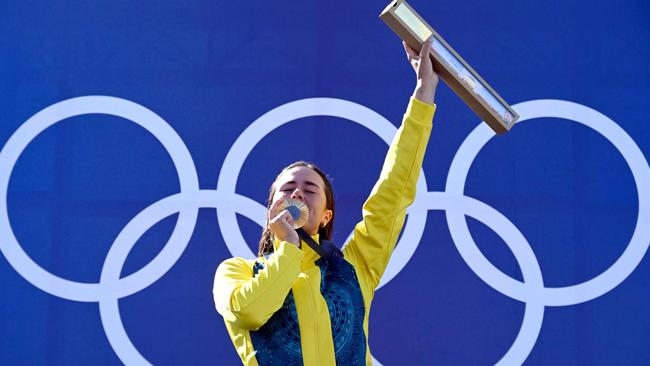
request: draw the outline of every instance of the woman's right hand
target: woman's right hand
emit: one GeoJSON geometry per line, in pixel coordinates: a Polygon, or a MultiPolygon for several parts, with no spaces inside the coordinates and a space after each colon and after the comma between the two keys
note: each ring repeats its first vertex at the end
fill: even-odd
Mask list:
{"type": "Polygon", "coordinates": [[[272,206],[268,213],[269,231],[270,229],[272,236],[280,240],[288,242],[297,246],[299,246],[300,240],[297,232],[293,227],[294,221],[288,210],[284,210],[278,213],[275,212],[277,207],[283,200],[277,200],[272,206]]]}

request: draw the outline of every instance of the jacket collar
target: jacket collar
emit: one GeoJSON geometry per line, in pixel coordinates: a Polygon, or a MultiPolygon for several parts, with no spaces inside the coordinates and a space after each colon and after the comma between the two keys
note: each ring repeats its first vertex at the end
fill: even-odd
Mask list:
{"type": "MultiPolygon", "coordinates": [[[[302,260],[302,269],[308,268],[315,265],[314,262],[320,257],[308,244],[301,240],[301,249],[305,254],[302,260]]],[[[320,241],[318,232],[314,235],[310,235],[313,240],[320,245],[320,241]]],[[[280,243],[280,239],[275,239],[273,245],[274,247],[274,251],[276,251],[280,243]]]]}

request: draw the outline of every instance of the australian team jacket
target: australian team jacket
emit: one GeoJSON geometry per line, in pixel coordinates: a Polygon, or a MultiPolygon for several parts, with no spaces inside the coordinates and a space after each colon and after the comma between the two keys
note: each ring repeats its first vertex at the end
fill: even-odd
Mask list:
{"type": "MultiPolygon", "coordinates": [[[[255,259],[233,258],[225,260],[218,266],[214,281],[213,293],[216,309],[223,316],[227,330],[244,365],[372,365],[368,342],[368,319],[374,292],[381,279],[404,223],[407,207],[415,200],[416,186],[430,133],[435,106],[411,98],[402,123],[389,148],[378,180],[362,208],[362,221],[356,224],[351,238],[336,255],[322,259],[303,241],[302,248],[276,239],[272,255],[255,259]]],[[[318,234],[312,237],[319,243],[318,234]]]]}

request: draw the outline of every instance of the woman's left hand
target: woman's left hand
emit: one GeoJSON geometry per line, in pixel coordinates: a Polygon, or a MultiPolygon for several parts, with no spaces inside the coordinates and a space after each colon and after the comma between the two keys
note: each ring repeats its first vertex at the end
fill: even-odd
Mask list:
{"type": "Polygon", "coordinates": [[[421,51],[418,53],[404,42],[402,42],[408,59],[416,73],[417,79],[417,84],[413,95],[416,99],[429,104],[433,104],[437,85],[439,80],[438,74],[433,69],[430,53],[432,46],[433,37],[432,36],[423,43],[421,51]]]}

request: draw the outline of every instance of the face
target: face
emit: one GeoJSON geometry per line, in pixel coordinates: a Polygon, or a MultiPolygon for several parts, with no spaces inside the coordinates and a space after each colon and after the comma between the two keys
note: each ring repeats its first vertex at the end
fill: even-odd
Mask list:
{"type": "Polygon", "coordinates": [[[326,204],[325,183],[319,174],[311,168],[303,166],[296,166],[282,173],[275,182],[275,192],[272,200],[271,207],[277,202],[288,198],[292,198],[302,201],[309,207],[310,217],[304,228],[310,235],[317,234],[320,224],[326,224],[332,219],[332,211],[326,208],[326,204]]]}

